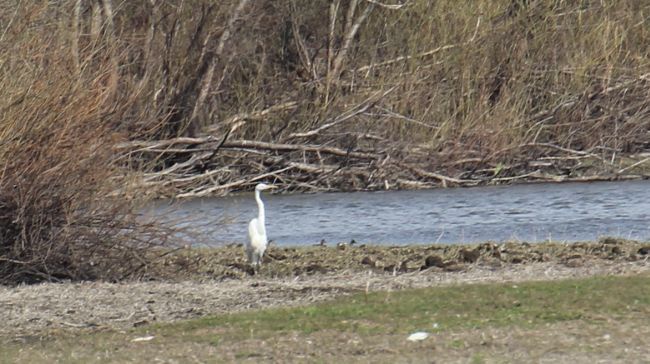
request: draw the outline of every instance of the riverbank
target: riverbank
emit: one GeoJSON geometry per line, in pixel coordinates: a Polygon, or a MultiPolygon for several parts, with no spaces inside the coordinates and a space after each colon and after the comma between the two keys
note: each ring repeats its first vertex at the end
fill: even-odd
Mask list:
{"type": "Polygon", "coordinates": [[[151,268],[141,280],[116,284],[100,282],[48,284],[0,288],[0,334],[3,342],[32,341],[64,334],[76,334],[85,332],[121,330],[218,314],[265,308],[304,305],[362,292],[434,287],[473,283],[542,281],[581,277],[650,273],[650,244],[605,238],[598,242],[567,244],[550,243],[530,244],[523,243],[485,244],[466,246],[423,246],[389,247],[343,245],[338,247],[283,248],[270,247],[260,274],[253,275],[244,261],[243,248],[236,246],[211,249],[192,249],[173,255],[151,268]]]}

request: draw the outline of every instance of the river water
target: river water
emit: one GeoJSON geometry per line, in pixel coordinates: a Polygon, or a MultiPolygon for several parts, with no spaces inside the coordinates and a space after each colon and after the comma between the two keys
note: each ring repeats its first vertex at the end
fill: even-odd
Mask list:
{"type": "MultiPolygon", "coordinates": [[[[354,239],[359,243],[403,245],[425,243],[437,243],[446,244],[512,240],[534,242],[549,240],[570,242],[596,239],[602,236],[612,236],[640,240],[650,240],[650,181],[570,183],[554,184],[530,184],[503,186],[403,191],[275,195],[264,194],[268,237],[281,246],[311,245],[325,239],[329,244],[354,239]]],[[[215,246],[231,243],[241,243],[247,239],[247,222],[257,215],[257,206],[252,193],[222,198],[205,198],[183,201],[173,204],[158,202],[148,212],[180,221],[192,230],[205,234],[201,244],[215,246]]]]}

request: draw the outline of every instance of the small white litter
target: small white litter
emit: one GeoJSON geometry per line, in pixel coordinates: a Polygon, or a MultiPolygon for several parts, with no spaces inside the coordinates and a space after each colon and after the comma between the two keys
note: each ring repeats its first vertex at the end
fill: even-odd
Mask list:
{"type": "Polygon", "coordinates": [[[133,342],[137,342],[150,341],[155,338],[153,337],[155,336],[145,336],[143,337],[138,337],[131,340],[133,342]]]}
{"type": "Polygon", "coordinates": [[[427,338],[430,335],[426,332],[414,332],[416,333],[412,333],[407,339],[409,341],[415,342],[417,341],[421,341],[427,338]]]}

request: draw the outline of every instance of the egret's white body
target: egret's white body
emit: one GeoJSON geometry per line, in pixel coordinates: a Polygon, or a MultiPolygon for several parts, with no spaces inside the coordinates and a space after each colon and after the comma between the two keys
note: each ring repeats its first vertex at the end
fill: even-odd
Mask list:
{"type": "Polygon", "coordinates": [[[258,207],[258,217],[251,220],[248,227],[249,237],[249,241],[246,245],[246,252],[248,260],[254,267],[259,267],[261,264],[263,255],[268,245],[265,224],[265,213],[264,204],[261,198],[261,191],[274,188],[276,187],[274,186],[261,183],[255,187],[255,197],[258,207]]]}

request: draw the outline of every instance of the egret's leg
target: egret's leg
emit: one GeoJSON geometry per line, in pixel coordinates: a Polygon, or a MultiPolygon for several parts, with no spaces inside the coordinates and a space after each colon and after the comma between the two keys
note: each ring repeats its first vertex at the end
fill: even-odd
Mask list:
{"type": "Polygon", "coordinates": [[[259,254],[258,256],[257,252],[253,252],[252,255],[252,263],[256,268],[259,264],[259,254]]]}
{"type": "Polygon", "coordinates": [[[257,274],[259,271],[259,266],[258,255],[254,252],[253,251],[252,256],[251,264],[253,268],[254,274],[257,274]]]}
{"type": "Polygon", "coordinates": [[[252,264],[253,260],[253,252],[251,248],[247,247],[245,251],[246,253],[247,259],[249,264],[252,264]]]}

